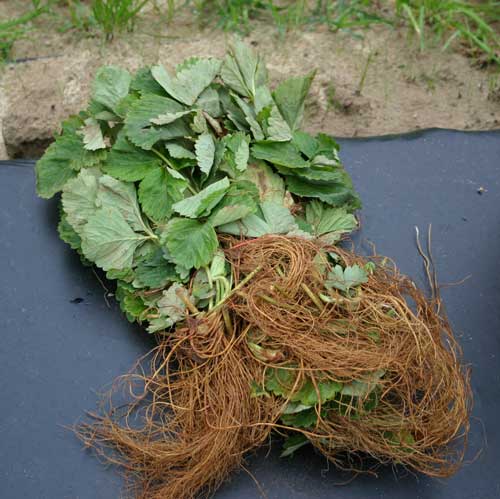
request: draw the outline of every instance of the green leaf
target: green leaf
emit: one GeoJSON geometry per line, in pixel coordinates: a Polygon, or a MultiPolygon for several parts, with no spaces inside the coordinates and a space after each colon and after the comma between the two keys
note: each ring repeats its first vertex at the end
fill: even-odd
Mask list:
{"type": "Polygon", "coordinates": [[[142,244],[148,237],[133,231],[120,211],[116,207],[99,208],[89,219],[87,223],[82,230],[82,250],[86,258],[93,262],[104,270],[116,269],[118,270],[128,268],[132,266],[134,253],[138,246],[142,244]]]}
{"type": "Polygon", "coordinates": [[[149,172],[143,179],[139,185],[138,195],[143,210],[150,218],[156,222],[160,222],[166,220],[172,213],[174,204],[183,199],[185,190],[188,186],[188,182],[183,176],[173,169],[160,167],[156,167],[149,172]]]}
{"type": "Polygon", "coordinates": [[[84,148],[87,150],[93,151],[106,148],[106,144],[104,138],[99,122],[93,118],[88,118],[84,121],[84,125],[80,132],[83,137],[84,148]]]}
{"type": "Polygon", "coordinates": [[[134,287],[138,288],[142,288],[146,287],[151,288],[160,288],[164,286],[168,283],[177,280],[177,275],[175,271],[175,266],[171,263],[167,261],[161,248],[157,248],[152,254],[148,254],[137,266],[135,270],[135,279],[133,283],[134,287]]]}
{"type": "Polygon", "coordinates": [[[296,413],[290,414],[282,414],[281,420],[284,425],[290,426],[298,428],[310,428],[315,426],[318,420],[318,416],[314,407],[309,409],[303,410],[296,413]]]}
{"type": "Polygon", "coordinates": [[[318,148],[316,152],[317,156],[318,155],[324,156],[337,162],[341,162],[338,155],[339,146],[333,137],[323,133],[319,133],[316,137],[318,144],[318,148]]]}
{"type": "Polygon", "coordinates": [[[74,250],[81,251],[81,238],[67,220],[66,214],[62,211],[60,220],[58,224],[58,231],[60,238],[70,246],[74,250]]]}
{"type": "Polygon", "coordinates": [[[316,154],[320,145],[318,141],[308,133],[297,130],[293,134],[293,143],[308,159],[312,159],[316,154]]]}
{"type": "Polygon", "coordinates": [[[295,414],[311,409],[312,405],[305,405],[300,402],[289,402],[285,407],[282,412],[282,414],[288,415],[295,414]]]}
{"type": "Polygon", "coordinates": [[[282,205],[269,201],[263,201],[260,205],[264,218],[269,226],[269,233],[276,234],[284,234],[297,229],[297,225],[293,216],[288,208],[282,205]]]}
{"type": "Polygon", "coordinates": [[[258,114],[263,110],[273,105],[274,103],[271,93],[269,89],[266,85],[262,85],[256,88],[254,103],[255,111],[258,114]]]}
{"type": "Polygon", "coordinates": [[[348,204],[353,208],[359,207],[359,199],[350,185],[343,183],[328,183],[326,184],[318,183],[294,176],[286,176],[285,179],[288,190],[292,193],[302,197],[310,197],[317,198],[326,203],[335,206],[340,206],[348,204]]]}
{"type": "Polygon", "coordinates": [[[266,374],[265,386],[266,390],[278,396],[281,396],[287,399],[295,383],[296,373],[294,369],[272,368],[267,371],[266,374]]]}
{"type": "Polygon", "coordinates": [[[136,295],[132,286],[128,283],[118,279],[115,297],[119,304],[122,311],[130,322],[134,322],[140,319],[141,315],[147,308],[141,297],[136,295]]]}
{"type": "Polygon", "coordinates": [[[202,223],[196,220],[177,218],[170,220],[162,237],[169,252],[171,260],[175,263],[187,269],[195,268],[197,269],[210,263],[218,247],[218,242],[216,234],[212,226],[208,223],[202,223]]]}
{"type": "Polygon", "coordinates": [[[219,95],[216,89],[212,87],[207,87],[200,95],[195,103],[195,106],[209,114],[210,116],[215,118],[221,116],[221,105],[219,95]]]}
{"type": "Polygon", "coordinates": [[[191,291],[193,298],[198,301],[210,299],[210,298],[215,296],[216,292],[211,282],[209,282],[208,276],[205,269],[199,269],[196,273],[192,283],[191,291]]]}
{"type": "Polygon", "coordinates": [[[134,271],[130,268],[118,270],[112,269],[106,272],[106,279],[111,280],[119,280],[123,281],[127,283],[131,283],[134,279],[134,271]]]}
{"type": "Polygon", "coordinates": [[[223,251],[219,249],[214,256],[210,265],[210,271],[212,278],[220,277],[225,276],[227,272],[226,265],[226,259],[223,251]]]}
{"type": "Polygon", "coordinates": [[[155,125],[166,125],[171,123],[186,115],[193,113],[193,110],[185,110],[177,112],[167,112],[159,115],[155,118],[150,118],[150,122],[155,125]]]}
{"type": "Polygon", "coordinates": [[[210,185],[195,195],[188,197],[174,204],[173,207],[174,211],[185,217],[192,218],[197,218],[209,215],[211,211],[219,202],[229,188],[230,184],[228,178],[224,176],[224,178],[210,185]]]}
{"type": "Polygon", "coordinates": [[[157,126],[151,123],[151,119],[155,118],[162,114],[183,112],[185,110],[183,106],[172,99],[152,94],[145,94],[131,106],[130,110],[125,119],[125,132],[127,136],[133,144],[144,149],[149,150],[160,140],[168,140],[182,137],[190,135],[190,131],[188,127],[181,118],[169,124],[162,126],[157,126]]]}
{"type": "Polygon", "coordinates": [[[63,134],[55,138],[55,142],[49,146],[42,157],[37,163],[35,168],[37,185],[37,192],[40,197],[45,198],[50,198],[62,189],[68,180],[76,176],[78,171],[84,167],[90,167],[96,165],[106,157],[106,150],[100,150],[95,152],[85,150],[82,136],[77,133],[77,129],[80,128],[83,122],[76,117],[75,122],[77,128],[73,127],[63,127],[63,134]]]}
{"type": "Polygon", "coordinates": [[[269,397],[270,395],[269,394],[261,385],[257,384],[255,380],[252,380],[250,387],[250,396],[253,398],[265,397],[269,397]]]}
{"type": "Polygon", "coordinates": [[[135,146],[128,141],[124,133],[120,132],[115,143],[108,155],[106,160],[102,166],[102,170],[106,173],[120,180],[127,181],[136,181],[141,180],[151,171],[162,163],[157,156],[149,152],[135,146]]]}
{"type": "Polygon", "coordinates": [[[315,73],[313,72],[303,77],[295,77],[287,79],[278,86],[273,93],[274,100],[280,112],[292,131],[296,130],[300,127],[303,117],[304,105],[305,99],[309,91],[315,73]]]}
{"type": "Polygon", "coordinates": [[[115,112],[120,101],[128,95],[131,79],[129,72],[119,67],[111,66],[104,66],[98,70],[92,85],[92,92],[91,90],[92,99],[115,112]]]}
{"type": "Polygon", "coordinates": [[[189,106],[193,105],[200,95],[212,82],[219,71],[221,64],[220,60],[212,59],[205,59],[191,58],[177,68],[176,76],[172,77],[162,65],[155,66],[151,69],[152,75],[171,97],[189,106]]]}
{"type": "Polygon", "coordinates": [[[147,94],[154,94],[162,96],[167,96],[165,91],[154,78],[151,73],[151,67],[145,67],[138,70],[133,77],[130,85],[130,89],[135,91],[142,95],[147,94]]]}
{"type": "Polygon", "coordinates": [[[270,141],[290,141],[292,138],[292,132],[289,125],[287,123],[283,118],[280,112],[276,106],[273,106],[271,109],[270,115],[267,122],[267,139],[270,141]]]}
{"type": "Polygon", "coordinates": [[[280,455],[280,457],[287,457],[293,455],[297,450],[306,445],[310,443],[306,436],[301,433],[296,433],[296,434],[289,436],[285,441],[283,445],[283,450],[280,455]]]}
{"type": "Polygon", "coordinates": [[[218,231],[221,232],[239,236],[254,237],[260,237],[267,234],[285,234],[295,231],[298,227],[293,216],[288,208],[280,204],[270,201],[265,201],[259,204],[262,215],[256,214],[252,214],[238,221],[219,226],[218,231]]]}
{"type": "Polygon", "coordinates": [[[241,98],[236,95],[232,95],[233,98],[243,112],[245,120],[248,124],[253,135],[256,140],[263,140],[265,137],[262,129],[257,119],[256,114],[254,108],[241,98]]]}
{"type": "Polygon", "coordinates": [[[104,175],[99,178],[96,202],[96,207],[109,208],[113,208],[120,212],[126,222],[136,231],[147,231],[141,213],[137,200],[136,188],[134,184],[120,181],[108,175],[104,175]]]}
{"type": "Polygon", "coordinates": [[[215,144],[212,135],[209,133],[202,133],[196,141],[195,146],[195,150],[197,162],[200,169],[205,175],[209,174],[211,169],[214,162],[215,154],[215,144]]]}
{"type": "Polygon", "coordinates": [[[320,402],[323,404],[328,401],[334,399],[337,394],[341,391],[343,384],[330,380],[322,381],[317,383],[317,390],[311,380],[312,379],[307,379],[301,388],[289,399],[294,402],[299,402],[305,406],[313,407],[320,402]]]}
{"type": "Polygon", "coordinates": [[[257,206],[258,192],[254,183],[242,180],[231,184],[225,195],[221,201],[212,212],[209,222],[215,227],[237,221],[257,211],[257,206]]]}
{"type": "Polygon", "coordinates": [[[171,142],[164,144],[172,158],[181,159],[191,159],[195,160],[196,158],[195,154],[183,143],[171,142]]]}
{"type": "Polygon", "coordinates": [[[357,228],[357,219],[343,208],[334,208],[327,206],[317,200],[313,200],[306,204],[305,212],[306,216],[306,221],[313,229],[313,234],[317,237],[322,236],[326,234],[330,234],[329,239],[333,243],[335,238],[332,238],[331,233],[339,237],[341,234],[348,233],[357,228]]]}
{"type": "Polygon", "coordinates": [[[97,120],[112,122],[121,122],[122,118],[110,110],[105,106],[91,99],[88,106],[86,111],[89,115],[97,120]]]}
{"type": "Polygon", "coordinates": [[[352,382],[344,384],[341,393],[343,395],[363,398],[367,396],[376,388],[378,383],[385,373],[385,370],[380,369],[374,372],[364,380],[353,380],[352,382]]]}
{"type": "Polygon", "coordinates": [[[242,131],[246,133],[249,128],[248,123],[245,118],[245,115],[239,106],[235,103],[234,96],[226,87],[222,87],[219,92],[220,101],[226,118],[224,122],[225,126],[228,131],[242,131]]]}
{"type": "Polygon", "coordinates": [[[358,265],[356,264],[352,266],[346,266],[344,270],[341,265],[335,265],[332,271],[329,272],[325,284],[328,289],[335,288],[345,292],[364,283],[368,282],[368,275],[366,271],[358,265]]]}
{"type": "Polygon", "coordinates": [[[274,164],[283,166],[289,168],[307,168],[310,164],[303,159],[299,151],[292,142],[278,142],[267,141],[265,142],[258,142],[253,145],[251,149],[252,156],[258,159],[264,160],[274,164]]]}
{"type": "Polygon", "coordinates": [[[88,220],[97,210],[96,202],[98,193],[100,172],[94,169],[82,169],[76,178],[70,179],[63,188],[62,198],[62,204],[66,217],[67,221],[77,233],[81,235],[81,231],[88,220]]]}
{"type": "Polygon", "coordinates": [[[249,144],[250,140],[248,136],[240,131],[226,137],[225,143],[228,151],[227,158],[230,163],[237,171],[242,172],[247,169],[249,157],[249,144]]]}
{"type": "Polygon", "coordinates": [[[284,166],[275,165],[275,166],[279,173],[286,177],[292,176],[300,178],[305,182],[309,182],[313,185],[323,185],[342,184],[349,186],[348,182],[349,180],[346,173],[342,168],[329,166],[330,165],[311,165],[310,167],[297,169],[282,167],[284,166]]]}
{"type": "Polygon", "coordinates": [[[239,40],[235,40],[229,49],[229,52],[225,59],[221,69],[221,76],[225,84],[232,89],[240,94],[253,100],[256,94],[256,89],[261,86],[266,84],[267,80],[267,71],[263,60],[257,55],[245,44],[239,40]]]}

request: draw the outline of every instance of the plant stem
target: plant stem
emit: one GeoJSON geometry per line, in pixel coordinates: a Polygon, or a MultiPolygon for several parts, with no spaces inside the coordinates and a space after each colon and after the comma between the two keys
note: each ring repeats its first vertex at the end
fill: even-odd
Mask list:
{"type": "Polygon", "coordinates": [[[225,307],[222,311],[224,321],[227,332],[231,335],[233,334],[233,326],[227,309],[225,307]]]}
{"type": "MultiPolygon", "coordinates": [[[[159,151],[154,148],[151,149],[166,165],[175,170],[174,166],[166,156],[159,151]]],[[[193,187],[188,179],[184,176],[188,182],[187,188],[193,195],[197,194],[197,192],[193,187]]]]}
{"type": "Polygon", "coordinates": [[[234,294],[251,280],[262,268],[262,266],[259,266],[256,268],[250,273],[239,283],[221,300],[217,303],[216,304],[212,310],[216,310],[218,308],[230,297],[234,294]]]}
{"type": "Polygon", "coordinates": [[[178,289],[176,292],[177,297],[178,296],[188,309],[193,315],[200,313],[200,312],[195,306],[182,291],[182,289],[178,289]]]}
{"type": "Polygon", "coordinates": [[[302,288],[310,298],[319,310],[321,312],[322,312],[324,308],[320,300],[310,289],[305,283],[302,283],[301,286],[302,288]]]}

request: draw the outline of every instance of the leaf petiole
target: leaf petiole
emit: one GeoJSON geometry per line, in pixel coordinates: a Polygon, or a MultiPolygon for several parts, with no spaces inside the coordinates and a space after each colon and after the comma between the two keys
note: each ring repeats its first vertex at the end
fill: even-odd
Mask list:
{"type": "MultiPolygon", "coordinates": [[[[167,157],[159,151],[152,147],[151,151],[155,154],[168,166],[173,169],[177,171],[175,167],[167,157]]],[[[194,195],[198,193],[197,192],[192,186],[189,179],[184,176],[188,182],[187,187],[190,192],[194,195]]]]}

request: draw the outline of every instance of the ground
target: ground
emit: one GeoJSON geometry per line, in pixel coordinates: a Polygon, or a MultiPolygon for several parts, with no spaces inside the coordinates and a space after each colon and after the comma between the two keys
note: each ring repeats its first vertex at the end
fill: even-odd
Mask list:
{"type": "MultiPolygon", "coordinates": [[[[265,22],[254,23],[246,40],[265,56],[273,83],[286,77],[316,70],[316,75],[307,107],[306,128],[312,131],[322,131],[340,137],[384,135],[435,127],[468,130],[488,130],[500,127],[500,80],[497,66],[479,67],[477,62],[456,50],[443,51],[440,42],[420,53],[411,32],[403,26],[374,26],[356,36],[341,31],[333,33],[321,25],[313,30],[297,30],[280,37],[275,27],[265,22]]],[[[214,28],[201,30],[197,21],[187,9],[170,24],[159,20],[152,10],[140,17],[134,32],[121,34],[108,44],[98,37],[88,37],[77,31],[57,32],[55,19],[36,23],[36,28],[27,39],[16,42],[11,55],[12,62],[0,69],[0,157],[38,157],[50,142],[62,119],[82,109],[87,102],[90,83],[96,70],[100,65],[112,63],[134,70],[144,65],[160,62],[170,68],[190,55],[222,56],[232,35],[214,28]]],[[[23,1],[0,3],[0,19],[9,17],[22,11],[30,2],[23,1]]]]}

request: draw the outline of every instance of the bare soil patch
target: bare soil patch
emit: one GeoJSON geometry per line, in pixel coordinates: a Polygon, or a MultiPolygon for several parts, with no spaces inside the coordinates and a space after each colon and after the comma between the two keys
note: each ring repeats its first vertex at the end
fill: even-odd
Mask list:
{"type": "MultiPolygon", "coordinates": [[[[316,69],[316,76],[307,107],[307,124],[310,131],[322,130],[335,136],[370,136],[399,133],[434,127],[468,130],[488,130],[500,127],[500,80],[497,67],[480,68],[473,66],[471,59],[456,51],[443,52],[439,45],[420,54],[411,35],[404,27],[375,26],[363,32],[361,39],[342,32],[333,33],[321,27],[312,31],[299,31],[280,38],[275,27],[264,23],[257,23],[246,40],[266,56],[273,82],[316,69]]],[[[147,12],[139,19],[135,32],[122,34],[110,43],[104,44],[101,39],[86,37],[78,31],[57,32],[55,19],[40,21],[29,39],[17,42],[13,51],[13,62],[0,69],[0,157],[37,157],[50,142],[62,119],[80,110],[87,102],[90,83],[97,68],[104,64],[117,64],[132,70],[146,65],[160,62],[171,68],[188,56],[222,56],[232,35],[216,30],[200,30],[195,18],[187,12],[175,16],[175,23],[169,25],[158,21],[153,12],[147,12]]],[[[0,18],[9,17],[23,10],[24,1],[0,3],[0,18]]]]}

